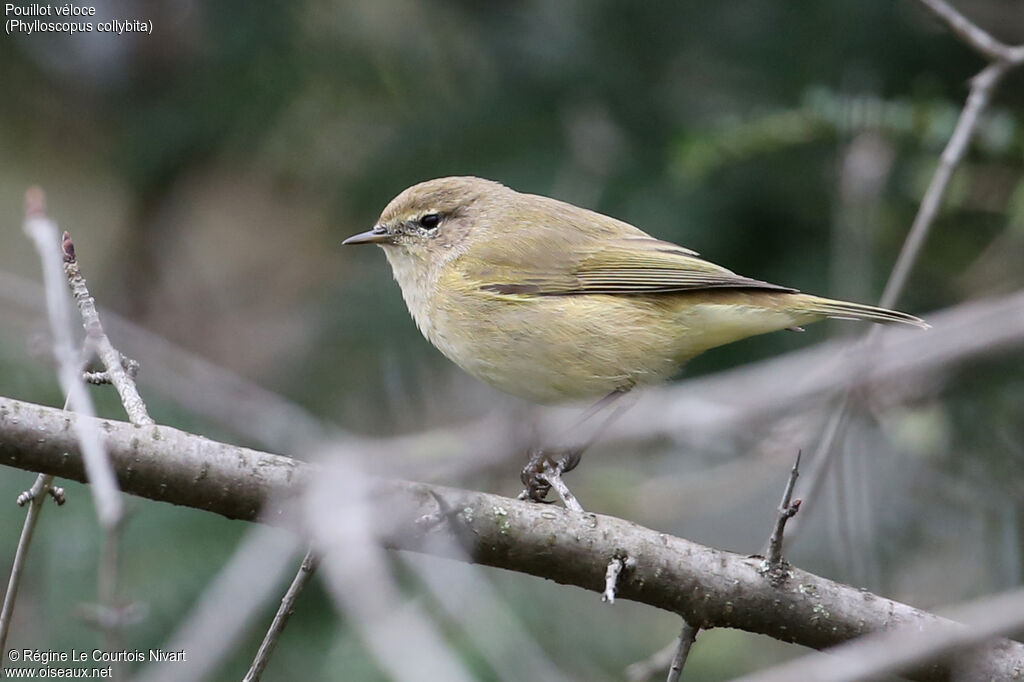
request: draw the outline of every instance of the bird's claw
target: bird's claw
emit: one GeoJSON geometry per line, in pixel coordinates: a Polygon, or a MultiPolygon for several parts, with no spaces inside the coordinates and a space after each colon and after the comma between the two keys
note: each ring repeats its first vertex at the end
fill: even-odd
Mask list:
{"type": "Polygon", "coordinates": [[[526,488],[520,495],[520,499],[543,503],[550,502],[545,499],[550,491],[551,485],[548,477],[551,472],[556,472],[560,475],[577,467],[584,451],[579,448],[569,449],[548,451],[541,449],[535,449],[530,451],[530,459],[521,472],[521,480],[526,488]]]}

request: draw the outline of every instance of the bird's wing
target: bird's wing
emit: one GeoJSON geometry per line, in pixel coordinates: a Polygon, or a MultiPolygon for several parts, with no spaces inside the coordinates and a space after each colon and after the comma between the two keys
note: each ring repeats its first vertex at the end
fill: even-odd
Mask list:
{"type": "Polygon", "coordinates": [[[499,263],[483,261],[473,274],[483,290],[508,295],[653,294],[719,288],[769,290],[777,292],[792,292],[796,290],[741,276],[701,258],[686,248],[639,233],[635,235],[598,239],[569,239],[564,243],[547,243],[533,248],[505,250],[499,263]]]}

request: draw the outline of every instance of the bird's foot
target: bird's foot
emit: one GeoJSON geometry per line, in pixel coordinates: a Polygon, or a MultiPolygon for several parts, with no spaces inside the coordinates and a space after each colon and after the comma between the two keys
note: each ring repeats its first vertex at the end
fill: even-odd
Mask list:
{"type": "MultiPolygon", "coordinates": [[[[572,448],[573,449],[553,450],[535,449],[530,451],[530,459],[521,472],[521,480],[526,487],[518,498],[542,503],[547,503],[546,497],[554,484],[568,492],[561,480],[561,475],[575,468],[580,462],[583,452],[583,448],[572,448]]],[[[560,496],[565,500],[562,490],[558,490],[560,496]]]]}

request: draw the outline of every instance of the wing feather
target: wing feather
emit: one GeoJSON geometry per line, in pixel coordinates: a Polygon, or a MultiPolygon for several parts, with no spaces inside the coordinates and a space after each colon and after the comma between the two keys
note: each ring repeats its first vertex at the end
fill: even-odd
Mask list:
{"type": "Polygon", "coordinates": [[[483,289],[501,294],[529,295],[638,294],[667,293],[719,288],[771,290],[777,292],[792,292],[796,290],[741,276],[701,258],[693,251],[650,237],[630,237],[611,240],[602,240],[597,248],[584,249],[581,257],[556,257],[549,251],[536,259],[524,258],[514,266],[508,263],[490,272],[491,277],[484,277],[483,289]],[[567,262],[570,266],[560,272],[550,264],[567,262]]]}
{"type": "Polygon", "coordinates": [[[504,204],[488,217],[490,225],[490,240],[474,245],[472,256],[462,259],[462,276],[484,290],[500,294],[533,296],[599,294],[647,294],[723,288],[792,292],[796,290],[741,276],[702,258],[696,252],[676,244],[660,240],[625,222],[546,197],[518,194],[509,205],[504,204]],[[543,225],[543,238],[538,238],[538,228],[543,225]]]}

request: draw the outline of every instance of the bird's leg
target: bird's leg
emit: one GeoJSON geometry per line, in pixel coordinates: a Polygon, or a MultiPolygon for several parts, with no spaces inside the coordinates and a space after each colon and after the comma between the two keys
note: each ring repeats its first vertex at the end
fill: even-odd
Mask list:
{"type": "MultiPolygon", "coordinates": [[[[521,499],[543,503],[552,486],[552,479],[577,467],[583,454],[599,437],[604,431],[629,405],[618,405],[615,409],[605,418],[582,445],[569,448],[531,448],[529,461],[521,473],[521,480],[526,487],[520,495],[521,499]]],[[[615,404],[617,400],[628,392],[630,388],[626,388],[612,392],[590,407],[573,426],[569,431],[575,431],[593,417],[615,404]]]]}

